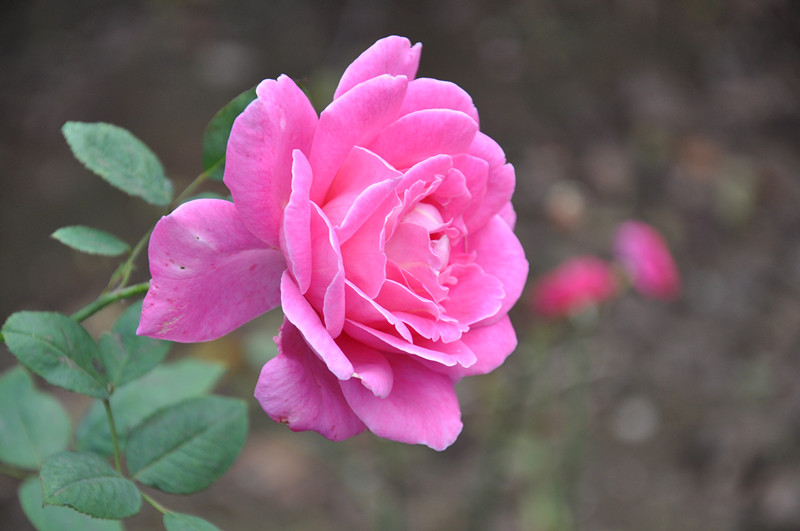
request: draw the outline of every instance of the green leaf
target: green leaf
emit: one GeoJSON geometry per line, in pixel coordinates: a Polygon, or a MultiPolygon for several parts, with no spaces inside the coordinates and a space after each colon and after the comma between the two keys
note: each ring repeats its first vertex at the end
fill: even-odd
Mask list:
{"type": "Polygon", "coordinates": [[[130,250],[129,245],[115,236],[102,230],[83,226],[68,226],[57,230],[50,236],[53,238],[73,249],[90,254],[108,256],[118,256],[130,250]]]}
{"type": "Polygon", "coordinates": [[[100,360],[99,352],[94,341],[85,329],[67,316],[58,313],[25,311],[12,314],[3,325],[2,333],[10,350],[22,364],[41,376],[51,384],[76,392],[99,398],[108,398],[107,382],[104,376],[99,373],[95,366],[100,360]]]}
{"type": "Polygon", "coordinates": [[[172,512],[164,513],[163,522],[166,531],[221,531],[218,527],[203,519],[195,516],[172,512]]]}
{"type": "Polygon", "coordinates": [[[29,520],[38,531],[62,531],[69,530],[92,531],[124,531],[120,521],[95,519],[67,507],[61,507],[50,505],[43,505],[42,487],[38,478],[31,477],[22,483],[18,491],[22,509],[29,520]]]}
{"type": "Polygon", "coordinates": [[[17,366],[0,375],[0,460],[12,465],[24,468],[38,469],[44,459],[67,448],[71,427],[70,420],[60,403],[50,395],[37,391],[29,374],[24,368],[17,366]]]}
{"type": "Polygon", "coordinates": [[[52,456],[43,463],[40,474],[44,504],[70,507],[82,513],[99,518],[112,519],[120,519],[129,517],[138,513],[141,507],[141,495],[135,484],[118,473],[107,461],[93,453],[85,452],[63,452],[52,456]]]}
{"type": "MultiPolygon", "coordinates": [[[[224,373],[224,367],[218,364],[190,359],[184,359],[173,363],[160,365],[144,376],[117,389],[109,399],[118,435],[120,449],[124,449],[129,432],[135,426],[158,409],[207,393],[213,388],[224,373]]],[[[101,401],[94,403],[76,430],[76,447],[81,450],[90,450],[108,456],[114,454],[105,409],[101,401]]]]}
{"type": "Polygon", "coordinates": [[[208,172],[209,178],[216,180],[223,180],[224,165],[228,140],[234,120],[256,97],[255,86],[239,95],[223,107],[210,121],[203,136],[203,169],[208,172]]]}
{"type": "Polygon", "coordinates": [[[133,479],[168,493],[179,494],[189,494],[206,488],[229,468],[243,447],[247,433],[247,407],[243,400],[213,396],[208,396],[188,400],[161,410],[149,417],[132,431],[128,439],[126,454],[128,467],[133,479]]]}
{"type": "Polygon", "coordinates": [[[106,375],[110,383],[117,387],[121,386],[140,377],[148,372],[163,361],[171,346],[171,342],[136,335],[136,330],[139,324],[143,301],[139,301],[132,304],[122,315],[115,324],[111,331],[102,335],[98,343],[99,350],[106,370],[106,375]]]}
{"type": "Polygon", "coordinates": [[[110,124],[101,123],[67,122],[61,129],[75,157],[89,169],[112,185],[130,195],[139,197],[152,204],[159,205],[166,205],[170,203],[173,193],[172,183],[165,175],[163,167],[155,154],[142,142],[127,130],[110,124]]]}

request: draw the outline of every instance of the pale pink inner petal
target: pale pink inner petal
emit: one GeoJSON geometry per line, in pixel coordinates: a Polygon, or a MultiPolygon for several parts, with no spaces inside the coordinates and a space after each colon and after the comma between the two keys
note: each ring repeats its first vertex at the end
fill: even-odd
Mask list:
{"type": "Polygon", "coordinates": [[[291,323],[285,321],[277,341],[280,353],[263,367],[255,389],[255,397],[265,412],[275,421],[285,423],[294,431],[314,430],[331,440],[342,440],[360,433],[365,427],[346,402],[336,378],[308,346],[299,332],[291,323]]]}
{"type": "Polygon", "coordinates": [[[251,234],[242,223],[233,204],[224,200],[202,199],[185,203],[158,222],[151,236],[149,250],[151,285],[145,300],[138,334],[183,342],[205,341],[220,337],[279,304],[280,275],[286,267],[282,254],[251,234]]]}
{"type": "Polygon", "coordinates": [[[453,443],[462,429],[460,410],[452,381],[446,376],[431,370],[421,364],[402,356],[390,356],[389,360],[394,376],[392,391],[386,398],[378,398],[369,390],[355,381],[340,382],[346,400],[353,410],[373,433],[381,437],[412,444],[423,444],[441,452],[453,443]]]}
{"type": "Polygon", "coordinates": [[[404,37],[390,36],[376,42],[347,67],[334,94],[334,99],[338,98],[358,84],[383,74],[388,74],[394,76],[402,75],[412,80],[416,75],[421,52],[421,42],[411,46],[410,41],[404,37]]]}
{"type": "Polygon", "coordinates": [[[296,148],[308,154],[317,124],[317,115],[303,92],[287,76],[281,76],[276,80],[264,80],[257,88],[258,97],[236,119],[232,128],[227,147],[224,182],[231,192],[242,220],[250,231],[272,247],[279,247],[279,231],[284,207],[289,199],[292,177],[292,151],[296,148]]]}

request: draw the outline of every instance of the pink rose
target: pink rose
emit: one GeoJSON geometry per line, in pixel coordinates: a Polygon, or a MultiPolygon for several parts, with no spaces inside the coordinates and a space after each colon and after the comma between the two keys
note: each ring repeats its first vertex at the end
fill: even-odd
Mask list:
{"type": "Polygon", "coordinates": [[[618,290],[618,283],[610,265],[604,261],[590,256],[580,256],[569,260],[539,279],[534,288],[532,303],[534,311],[545,317],[555,319],[575,314],[591,306],[596,305],[615,295],[618,290]]]}
{"type": "Polygon", "coordinates": [[[635,289],[644,295],[665,300],[673,300],[680,294],[680,279],[677,268],[665,240],[653,227],[638,221],[627,221],[619,226],[616,232],[614,240],[614,249],[618,259],[630,277],[635,289]]]}
{"type": "Polygon", "coordinates": [[[516,337],[507,314],[523,289],[528,267],[521,245],[513,233],[514,215],[510,201],[516,177],[501,148],[479,130],[478,115],[469,95],[453,83],[426,78],[414,79],[422,46],[395,35],[376,42],[346,69],[331,103],[318,117],[303,92],[286,76],[260,83],[256,99],[236,120],[228,143],[225,180],[234,202],[206,199],[188,202],[158,222],[149,247],[152,282],[144,304],[139,333],[177,341],[202,341],[217,338],[280,304],[286,317],[276,341],[280,353],[263,367],[255,394],[266,414],[296,430],[314,430],[336,441],[368,429],[381,437],[443,449],[453,443],[462,427],[454,383],[464,376],[489,372],[501,364],[516,346],[516,337]]]}

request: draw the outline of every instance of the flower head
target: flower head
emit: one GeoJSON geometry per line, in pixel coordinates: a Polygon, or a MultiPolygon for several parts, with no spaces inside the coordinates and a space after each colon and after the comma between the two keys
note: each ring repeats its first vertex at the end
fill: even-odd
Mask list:
{"type": "Polygon", "coordinates": [[[534,311],[547,318],[554,319],[570,316],[606,300],[618,293],[618,283],[611,267],[606,261],[590,256],[580,256],[568,260],[549,273],[539,279],[535,285],[531,301],[534,311]]]}
{"type": "Polygon", "coordinates": [[[381,437],[443,449],[453,442],[462,428],[454,383],[464,376],[489,372],[502,363],[517,344],[507,313],[523,289],[529,266],[513,230],[514,213],[510,201],[515,182],[514,170],[497,143],[479,131],[478,115],[469,95],[453,83],[415,77],[422,45],[394,36],[377,41],[345,70],[331,103],[318,117],[303,92],[285,75],[257,86],[257,97],[235,121],[228,144],[224,182],[232,192],[233,202],[209,199],[187,202],[157,224],[150,242],[151,287],[144,304],[139,333],[177,341],[204,341],[223,335],[280,303],[286,316],[277,341],[279,354],[264,366],[254,393],[266,414],[296,430],[314,430],[335,441],[368,429],[381,437]]]}
{"type": "Polygon", "coordinates": [[[652,227],[642,222],[636,221],[628,221],[621,224],[617,229],[614,240],[614,249],[616,256],[631,279],[635,289],[642,294],[651,297],[666,300],[673,300],[680,294],[680,277],[671,253],[663,237],[652,227]]]}

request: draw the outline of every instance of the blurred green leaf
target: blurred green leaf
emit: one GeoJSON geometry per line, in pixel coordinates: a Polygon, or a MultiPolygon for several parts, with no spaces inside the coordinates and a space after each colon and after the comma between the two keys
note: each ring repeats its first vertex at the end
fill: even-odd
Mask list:
{"type": "Polygon", "coordinates": [[[29,478],[20,485],[19,492],[20,502],[24,512],[29,520],[38,531],[62,531],[69,530],[92,531],[124,531],[121,522],[114,520],[104,520],[93,518],[69,508],[50,505],[43,505],[42,487],[38,478],[29,478]]]}
{"type": "Polygon", "coordinates": [[[159,205],[166,205],[170,203],[173,193],[172,183],[165,175],[163,167],[155,154],[142,142],[127,130],[107,123],[67,122],[61,129],[75,157],[90,170],[117,188],[130,195],[139,197],[152,204],[159,205]]]}
{"type": "Polygon", "coordinates": [[[117,388],[142,376],[151,370],[163,360],[171,347],[171,342],[136,335],[136,330],[139,324],[143,300],[132,304],[117,321],[111,331],[103,334],[98,343],[99,350],[105,367],[108,380],[117,388]]]}
{"type": "Polygon", "coordinates": [[[37,391],[34,387],[32,379],[26,370],[19,365],[0,375],[0,460],[12,465],[24,468],[38,469],[44,459],[67,448],[71,427],[70,420],[60,403],[50,395],[37,391]]]}
{"type": "Polygon", "coordinates": [[[203,136],[203,169],[208,172],[209,178],[222,181],[224,173],[224,164],[228,140],[234,120],[256,97],[255,86],[239,95],[223,107],[210,121],[203,136]]]}
{"type": "Polygon", "coordinates": [[[53,238],[73,249],[86,253],[107,256],[118,256],[130,250],[129,245],[115,236],[104,231],[90,227],[80,226],[68,226],[57,230],[50,236],[53,238]]]}
{"type": "Polygon", "coordinates": [[[94,366],[101,359],[96,344],[83,327],[68,317],[59,313],[23,311],[12,314],[3,325],[2,332],[9,349],[22,364],[41,376],[51,384],[76,392],[99,398],[108,398],[107,381],[94,366]]]}
{"type": "Polygon", "coordinates": [[[218,527],[203,519],[195,516],[178,513],[170,512],[163,515],[163,523],[166,531],[221,531],[218,527]]]}
{"type": "Polygon", "coordinates": [[[189,400],[158,411],[132,430],[128,439],[126,455],[129,471],[135,480],[168,493],[179,494],[189,494],[206,488],[229,468],[243,447],[247,433],[247,406],[242,400],[214,396],[208,396],[189,400]]]}
{"type": "Polygon", "coordinates": [[[135,484],[122,476],[106,461],[95,454],[87,452],[64,452],[54,455],[44,461],[40,474],[44,504],[70,507],[78,511],[98,518],[113,519],[120,519],[132,516],[138,513],[141,507],[141,496],[135,484]]]}
{"type": "MultiPolygon", "coordinates": [[[[159,409],[188,399],[206,394],[214,387],[224,373],[224,367],[218,364],[190,359],[184,359],[173,363],[160,365],[144,376],[117,389],[110,398],[110,404],[115,420],[120,449],[124,450],[128,435],[132,428],[159,409]]],[[[89,450],[108,456],[114,454],[105,410],[101,401],[94,403],[80,423],[76,431],[76,447],[81,450],[89,450]]]]}

